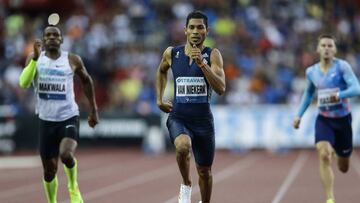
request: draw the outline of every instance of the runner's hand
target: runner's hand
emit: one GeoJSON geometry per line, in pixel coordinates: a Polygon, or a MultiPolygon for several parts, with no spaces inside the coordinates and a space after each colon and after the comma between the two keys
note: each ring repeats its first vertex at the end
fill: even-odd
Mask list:
{"type": "Polygon", "coordinates": [[[194,44],[191,49],[190,52],[190,57],[198,64],[196,65],[201,65],[202,63],[203,58],[201,52],[201,50],[194,44]]]}
{"type": "Polygon", "coordinates": [[[168,113],[172,111],[172,107],[173,107],[172,103],[169,101],[165,102],[162,102],[157,104],[160,109],[161,110],[166,113],[168,113]]]}
{"type": "Polygon", "coordinates": [[[301,118],[299,117],[295,117],[294,121],[293,122],[293,127],[296,129],[298,129],[301,121],[301,118]]]}
{"type": "Polygon", "coordinates": [[[36,60],[38,59],[41,52],[41,49],[42,43],[40,39],[36,39],[33,45],[33,49],[34,55],[33,59],[36,60]]]}
{"type": "Polygon", "coordinates": [[[99,121],[98,112],[95,110],[93,110],[88,117],[88,122],[89,126],[93,128],[97,125],[99,121]]]}
{"type": "Polygon", "coordinates": [[[338,93],[333,93],[335,94],[330,95],[330,102],[332,103],[336,103],[340,101],[339,96],[338,98],[338,93]]]}

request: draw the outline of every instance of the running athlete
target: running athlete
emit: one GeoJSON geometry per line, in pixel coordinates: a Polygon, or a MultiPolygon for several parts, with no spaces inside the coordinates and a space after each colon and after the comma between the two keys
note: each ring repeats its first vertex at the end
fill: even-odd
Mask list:
{"type": "Polygon", "coordinates": [[[321,35],[318,39],[317,51],[320,56],[320,62],[311,66],[306,69],[307,86],[305,90],[301,101],[300,108],[294,120],[293,125],[295,129],[299,128],[301,118],[311,102],[314,94],[317,93],[317,104],[319,111],[316,121],[315,128],[315,141],[320,163],[320,177],[325,193],[327,199],[326,203],[334,203],[335,201],[333,188],[334,184],[334,176],[331,164],[334,152],[337,154],[337,166],[341,172],[345,173],[349,170],[350,157],[353,149],[352,140],[352,131],[349,98],[360,95],[360,85],[349,63],[333,56],[337,53],[334,36],[327,35],[321,35]]]}
{"type": "Polygon", "coordinates": [[[89,102],[91,109],[88,119],[88,123],[90,127],[94,127],[98,122],[98,116],[92,79],[87,72],[81,59],[78,55],[72,54],[61,50],[60,47],[63,41],[62,35],[60,29],[54,26],[47,26],[44,31],[42,41],[36,40],[33,47],[33,53],[28,56],[26,62],[26,67],[22,72],[19,79],[19,83],[22,88],[29,88],[32,82],[33,83],[37,99],[36,112],[39,118],[40,154],[44,172],[43,183],[48,203],[56,203],[58,183],[57,176],[58,160],[59,156],[64,165],[64,169],[68,180],[68,187],[71,203],[84,203],[77,182],[77,162],[74,155],[77,146],[77,142],[79,134],[79,111],[75,99],[73,88],[73,78],[75,73],[80,79],[84,88],[84,92],[89,102]],[[43,44],[45,51],[40,51],[43,44]]]}
{"type": "Polygon", "coordinates": [[[223,59],[218,49],[212,49],[203,45],[203,43],[208,33],[207,16],[199,11],[193,11],[187,16],[186,23],[184,30],[187,40],[186,45],[175,47],[169,47],[164,51],[162,59],[158,68],[156,81],[157,97],[157,106],[164,112],[169,114],[167,125],[171,139],[176,149],[176,158],[183,181],[180,187],[179,200],[180,203],[191,203],[191,190],[192,182],[189,174],[190,158],[190,152],[192,148],[199,177],[199,184],[202,202],[206,203],[210,202],[212,187],[212,177],[211,168],[214,157],[215,142],[213,118],[209,102],[210,102],[212,90],[221,95],[225,93],[225,79],[223,67],[223,59]],[[167,72],[171,68],[174,79],[175,89],[174,87],[175,97],[173,103],[162,100],[167,81],[167,72]]]}

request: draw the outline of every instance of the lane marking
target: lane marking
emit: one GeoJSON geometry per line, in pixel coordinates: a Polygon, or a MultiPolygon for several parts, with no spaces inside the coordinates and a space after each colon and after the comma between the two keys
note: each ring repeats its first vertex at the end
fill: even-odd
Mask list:
{"type": "MultiPolygon", "coordinates": [[[[99,167],[94,168],[86,170],[82,170],[79,174],[78,181],[80,182],[86,180],[96,179],[103,176],[107,176],[108,174],[115,173],[122,169],[124,165],[124,163],[118,163],[116,164],[109,165],[105,166],[107,167],[103,166],[99,169],[99,167]],[[99,173],[99,170],[101,170],[101,173],[99,173]]],[[[16,196],[34,192],[38,191],[38,189],[42,188],[41,184],[42,185],[41,181],[42,176],[39,176],[39,180],[35,183],[29,184],[14,188],[1,191],[0,192],[0,199],[16,197],[16,196]]],[[[63,176],[63,174],[59,174],[59,172],[62,173],[61,170],[63,164],[59,162],[58,171],[58,179],[59,178],[63,176]]],[[[67,184],[67,181],[63,181],[59,184],[59,188],[60,187],[67,184]]],[[[21,174],[20,170],[18,174],[21,174]]],[[[81,187],[81,182],[80,184],[80,189],[81,187]]]]}
{"type": "MultiPolygon", "coordinates": [[[[108,195],[112,193],[127,189],[136,186],[141,185],[147,182],[155,180],[161,177],[169,175],[177,172],[177,166],[175,163],[163,168],[157,169],[141,174],[142,175],[133,176],[120,182],[103,187],[100,189],[96,190],[86,193],[83,194],[84,201],[87,201],[95,199],[104,196],[108,195]]],[[[64,201],[60,201],[59,203],[68,203],[68,200],[64,201]]],[[[101,171],[101,168],[98,170],[101,171]]]]}
{"type": "MultiPolygon", "coordinates": [[[[242,159],[229,166],[222,170],[214,174],[214,176],[213,185],[226,179],[233,176],[235,174],[239,173],[239,172],[248,168],[256,161],[257,157],[255,157],[251,156],[250,158],[248,157],[244,159],[242,159]]],[[[169,199],[164,201],[164,203],[176,203],[178,199],[178,195],[176,195],[169,199]]],[[[192,187],[192,196],[200,192],[200,189],[198,185],[192,187]]]]}
{"type": "MultiPolygon", "coordinates": [[[[25,177],[34,176],[39,176],[39,174],[42,174],[42,167],[41,160],[39,155],[32,155],[31,157],[37,158],[39,161],[39,167],[41,168],[40,172],[34,168],[34,170],[25,170],[27,171],[21,170],[22,169],[16,170],[6,171],[6,175],[2,175],[0,177],[0,182],[3,181],[15,181],[24,179],[25,177]]],[[[87,170],[91,170],[91,169],[89,166],[90,165],[85,163],[92,162],[93,162],[94,158],[95,160],[100,159],[101,156],[97,157],[99,156],[94,157],[92,154],[92,157],[82,157],[81,160],[81,164],[86,170],[86,168],[90,168],[90,169],[87,170]]],[[[2,170],[0,167],[0,172],[0,173],[5,173],[1,171],[2,170]]],[[[59,162],[59,167],[61,163],[62,162],[59,162]]],[[[3,169],[4,170],[6,170],[7,169],[3,169]]],[[[1,194],[1,190],[0,192],[1,194]]]]}
{"type": "Polygon", "coordinates": [[[290,171],[282,184],[279,189],[272,201],[272,203],[280,203],[282,199],[294,180],[295,180],[303,166],[307,160],[309,156],[309,154],[307,153],[301,152],[298,156],[291,169],[290,170],[290,171]]]}
{"type": "Polygon", "coordinates": [[[35,183],[15,188],[6,190],[0,192],[0,199],[9,198],[15,197],[19,195],[28,193],[35,192],[41,184],[40,179],[38,183],[35,183]]]}
{"type": "Polygon", "coordinates": [[[15,169],[34,168],[39,167],[41,166],[41,162],[39,157],[37,156],[10,156],[8,157],[1,157],[0,160],[0,169],[15,169]]]}

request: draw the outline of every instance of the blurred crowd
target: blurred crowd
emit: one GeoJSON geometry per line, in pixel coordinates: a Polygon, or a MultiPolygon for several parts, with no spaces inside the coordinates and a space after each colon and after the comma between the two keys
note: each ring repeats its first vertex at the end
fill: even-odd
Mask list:
{"type": "MultiPolygon", "coordinates": [[[[30,0],[19,1],[5,0],[0,7],[0,105],[7,104],[13,105],[18,112],[34,110],[34,94],[32,90],[21,90],[18,85],[18,78],[24,66],[26,57],[32,50],[32,45],[35,38],[41,38],[43,30],[47,24],[47,16],[53,12],[58,12],[61,18],[60,23],[64,40],[62,49],[80,55],[94,80],[96,89],[96,96],[100,111],[104,112],[117,110],[131,113],[135,112],[143,115],[160,113],[156,106],[155,81],[155,74],[163,52],[167,46],[176,46],[185,43],[184,27],[187,14],[195,9],[201,10],[208,15],[210,32],[206,42],[207,46],[218,48],[222,53],[227,82],[227,90],[225,95],[221,97],[214,96],[212,102],[218,104],[246,105],[253,104],[290,104],[299,102],[304,86],[304,69],[317,61],[316,46],[318,36],[322,33],[330,33],[336,35],[338,48],[338,57],[348,60],[357,75],[360,75],[360,2],[355,0],[336,0],[332,1],[320,0],[185,0],[94,0],[90,1],[80,0],[62,0],[55,5],[49,0],[30,0]]],[[[76,96],[81,109],[87,109],[87,103],[78,82],[76,82],[76,96]]],[[[166,93],[171,98],[172,88],[170,83],[166,93]]]]}

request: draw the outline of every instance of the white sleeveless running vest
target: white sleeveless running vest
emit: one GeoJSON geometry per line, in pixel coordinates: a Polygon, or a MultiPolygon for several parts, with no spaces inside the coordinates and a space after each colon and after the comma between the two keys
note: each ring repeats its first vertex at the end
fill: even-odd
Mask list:
{"type": "Polygon", "coordinates": [[[37,97],[36,112],[40,119],[48,121],[63,121],[79,114],[78,106],[75,101],[75,98],[73,86],[73,79],[74,73],[70,65],[68,57],[68,52],[61,51],[61,55],[58,59],[54,60],[46,56],[44,50],[40,55],[37,61],[37,70],[36,77],[34,81],[35,93],[37,97]]]}

